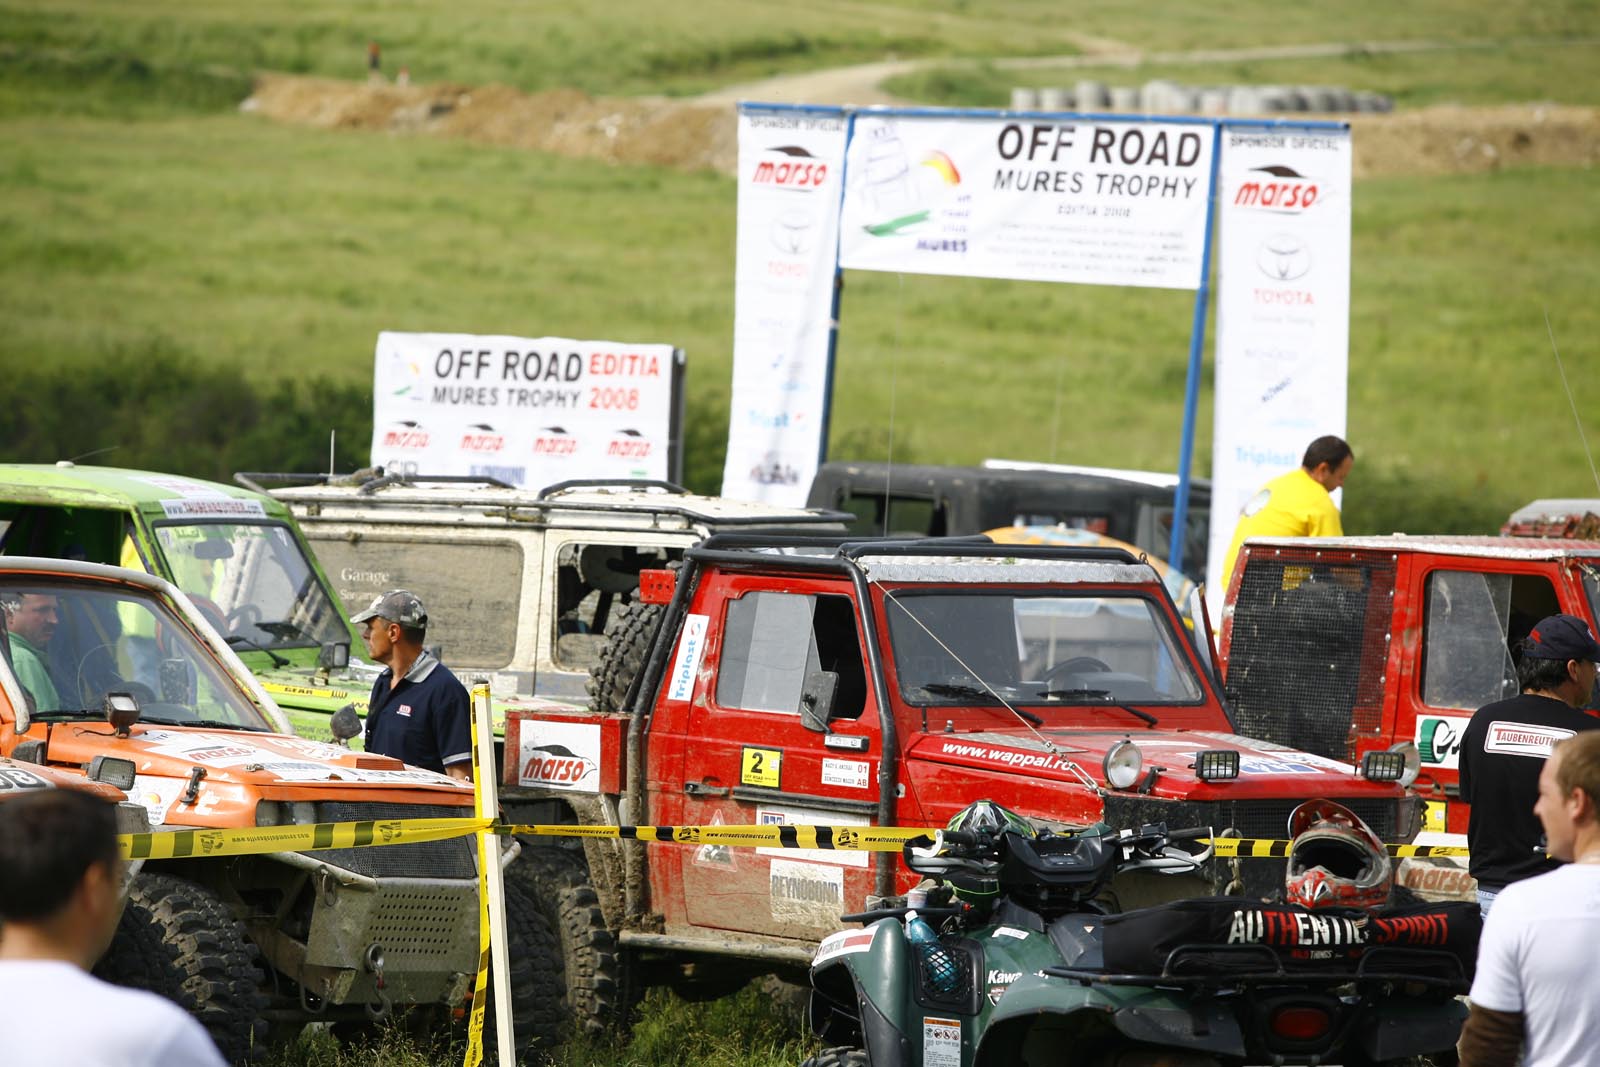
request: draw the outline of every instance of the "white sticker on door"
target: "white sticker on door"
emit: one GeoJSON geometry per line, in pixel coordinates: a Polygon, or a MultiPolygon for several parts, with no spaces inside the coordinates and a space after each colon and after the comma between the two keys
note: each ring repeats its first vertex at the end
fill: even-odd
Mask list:
{"type": "Polygon", "coordinates": [[[864,790],[869,787],[870,764],[865,761],[825,758],[822,762],[821,779],[822,784],[864,790]]]}
{"type": "Polygon", "coordinates": [[[703,653],[709,616],[700,614],[689,614],[685,620],[676,656],[672,668],[667,699],[677,701],[686,701],[691,698],[698,669],[703,653]]]}

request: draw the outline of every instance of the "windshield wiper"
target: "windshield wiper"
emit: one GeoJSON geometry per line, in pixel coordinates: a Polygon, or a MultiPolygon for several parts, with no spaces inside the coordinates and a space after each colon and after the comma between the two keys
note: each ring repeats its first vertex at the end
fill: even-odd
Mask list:
{"type": "Polygon", "coordinates": [[[1159,721],[1157,717],[1143,710],[1123,703],[1112,701],[1110,691],[1102,689],[1084,688],[1047,690],[1037,694],[1041,698],[1048,699],[1074,697],[1081,697],[1104,701],[1107,705],[1134,715],[1152,727],[1158,725],[1159,721]]]}
{"type": "Polygon", "coordinates": [[[238,634],[226,636],[225,641],[230,647],[234,647],[236,643],[266,654],[271,658],[274,666],[281,667],[290,665],[290,660],[248,638],[238,634]]]}
{"type": "Polygon", "coordinates": [[[141,724],[150,724],[180,726],[191,726],[251,732],[270,732],[267,728],[247,725],[234,721],[215,719],[179,719],[141,716],[140,720],[141,724]]]}
{"type": "Polygon", "coordinates": [[[981,687],[962,684],[940,683],[931,683],[918,687],[921,691],[936,696],[963,697],[973,699],[984,699],[986,703],[1000,703],[1009,707],[1018,715],[1035,726],[1042,725],[1044,720],[1035,714],[1019,708],[1013,707],[995,693],[981,687]]]}

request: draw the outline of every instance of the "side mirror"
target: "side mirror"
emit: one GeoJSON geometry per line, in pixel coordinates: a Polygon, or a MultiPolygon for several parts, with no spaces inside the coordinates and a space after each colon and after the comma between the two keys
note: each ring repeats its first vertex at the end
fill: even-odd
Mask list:
{"type": "Polygon", "coordinates": [[[809,672],[804,679],[799,707],[802,722],[806,729],[816,732],[829,733],[828,725],[839,682],[839,673],[831,671],[809,672]]]}
{"type": "Polygon", "coordinates": [[[103,708],[106,719],[112,726],[118,737],[128,737],[132,726],[138,722],[141,714],[141,707],[136,697],[126,692],[107,692],[104,698],[103,708]]]}
{"type": "Polygon", "coordinates": [[[362,721],[356,712],[353,704],[346,704],[335,712],[330,718],[329,727],[332,734],[337,741],[342,744],[361,733],[363,728],[362,721]]]}
{"type": "Polygon", "coordinates": [[[343,669],[348,666],[350,653],[350,644],[346,642],[325,642],[320,646],[317,663],[318,669],[325,670],[343,669]]]}
{"type": "Polygon", "coordinates": [[[159,666],[159,679],[161,698],[164,702],[185,705],[195,704],[195,674],[193,666],[188,660],[180,658],[161,659],[159,666]]]}

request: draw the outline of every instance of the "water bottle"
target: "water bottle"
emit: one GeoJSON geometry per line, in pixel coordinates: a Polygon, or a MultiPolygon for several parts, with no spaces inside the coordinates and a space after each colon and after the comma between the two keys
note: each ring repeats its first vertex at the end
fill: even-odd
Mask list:
{"type": "Polygon", "coordinates": [[[958,963],[948,949],[943,946],[934,929],[912,909],[905,916],[906,937],[914,944],[922,960],[924,972],[931,987],[939,993],[951,993],[959,987],[961,975],[958,963]]]}

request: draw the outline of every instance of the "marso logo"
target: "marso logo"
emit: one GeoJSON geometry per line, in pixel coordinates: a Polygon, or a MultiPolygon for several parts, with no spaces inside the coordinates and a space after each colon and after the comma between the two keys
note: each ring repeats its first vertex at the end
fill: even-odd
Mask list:
{"type": "Polygon", "coordinates": [[[402,420],[392,424],[385,434],[383,442],[385,447],[407,449],[425,449],[429,442],[429,435],[420,423],[410,420],[402,420]]]}
{"type": "Polygon", "coordinates": [[[1292,168],[1284,165],[1270,165],[1251,169],[1251,174],[1261,176],[1247,178],[1240,184],[1233,203],[1237,207],[1281,213],[1298,214],[1312,207],[1319,200],[1320,190],[1317,180],[1301,174],[1292,168]]]}
{"type": "Polygon", "coordinates": [[[533,443],[533,454],[556,457],[571,456],[577,449],[577,439],[560,426],[548,426],[541,428],[533,443]]]}
{"type": "Polygon", "coordinates": [[[464,450],[483,453],[497,453],[503,450],[505,443],[504,435],[497,433],[489,424],[472,424],[462,436],[459,446],[464,450]]]}
{"type": "Polygon", "coordinates": [[[524,784],[535,783],[567,788],[576,788],[597,772],[598,768],[594,761],[579,755],[560,745],[549,745],[533,749],[522,770],[521,779],[524,784]]]}
{"type": "Polygon", "coordinates": [[[782,157],[778,159],[763,158],[758,162],[751,183],[758,185],[768,185],[787,190],[811,192],[823,185],[827,180],[829,169],[826,163],[818,160],[806,149],[800,146],[788,145],[766,149],[768,153],[782,157]]]}

